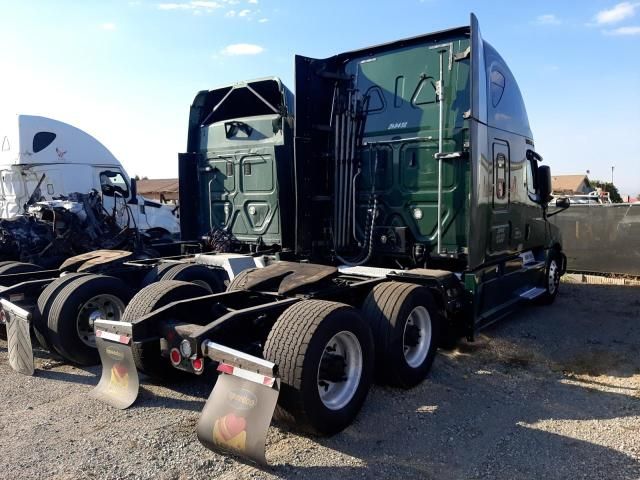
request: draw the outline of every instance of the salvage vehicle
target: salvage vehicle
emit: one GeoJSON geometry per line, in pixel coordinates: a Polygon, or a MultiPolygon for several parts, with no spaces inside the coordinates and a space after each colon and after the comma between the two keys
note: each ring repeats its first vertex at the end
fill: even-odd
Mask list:
{"type": "Polygon", "coordinates": [[[18,261],[49,269],[57,267],[70,257],[90,251],[104,249],[115,249],[132,251],[136,257],[158,257],[153,244],[166,245],[161,239],[154,238],[136,228],[123,227],[118,224],[116,215],[104,209],[100,195],[96,190],[87,194],[73,192],[69,196],[50,201],[38,201],[28,206],[25,212],[10,219],[0,219],[0,261],[18,261]]]}
{"type": "MultiPolygon", "coordinates": [[[[200,375],[209,364],[220,373],[197,426],[197,436],[206,447],[229,451],[264,464],[266,433],[274,412],[312,434],[333,434],[350,425],[363,404],[373,380],[409,389],[422,381],[430,371],[438,346],[461,335],[472,341],[476,332],[527,302],[553,303],[566,265],[558,230],[547,221],[547,205],[551,198],[551,172],[536,152],[521,93],[505,61],[481,36],[476,17],[472,15],[470,25],[340,54],[323,60],[297,56],[293,157],[287,156],[290,114],[269,100],[274,83],[255,88],[251,82],[197,95],[190,114],[188,152],[180,156],[181,228],[195,238],[210,230],[220,233],[229,250],[246,248],[262,262],[233,275],[225,292],[210,293],[196,285],[163,279],[140,290],[129,303],[119,320],[98,318],[93,321],[96,343],[103,366],[102,376],[92,395],[120,409],[134,403],[139,389],[138,371],[165,382],[182,372],[200,375]],[[244,96],[264,109],[257,117],[244,101],[231,102],[244,96]],[[285,142],[274,146],[274,135],[285,142]],[[234,225],[232,234],[223,227],[234,225]]],[[[1,300],[10,330],[24,339],[25,312],[8,300],[1,300]]]]}
{"type": "MultiPolygon", "coordinates": [[[[291,169],[293,153],[291,109],[293,105],[292,94],[278,79],[270,78],[244,82],[215,90],[200,92],[194,101],[192,120],[202,103],[216,101],[207,108],[217,107],[211,134],[201,138],[199,129],[192,126],[189,136],[190,146],[199,143],[214,152],[213,166],[193,167],[189,154],[180,158],[183,199],[181,203],[196,213],[182,217],[182,237],[192,240],[166,243],[144,243],[142,248],[130,252],[118,251],[118,244],[108,244],[117,251],[101,250],[107,246],[99,243],[120,239],[120,235],[111,237],[100,222],[82,223],[84,232],[71,231],[49,242],[55,224],[69,214],[58,205],[47,214],[46,235],[36,235],[44,225],[28,223],[30,228],[25,234],[22,222],[4,235],[0,224],[0,251],[20,248],[26,260],[34,261],[35,256],[55,250],[68,252],[92,230],[98,230],[96,247],[100,249],[69,258],[57,268],[44,270],[36,265],[23,262],[0,262],[0,296],[6,301],[0,313],[0,327],[13,310],[23,313],[23,337],[11,336],[9,343],[10,364],[17,370],[30,375],[34,370],[32,344],[28,334],[32,330],[38,344],[75,364],[88,365],[99,362],[92,325],[97,318],[120,319],[129,300],[138,290],[162,278],[190,282],[199,286],[199,291],[192,285],[184,291],[213,293],[223,291],[227,282],[243,269],[263,265],[263,255],[279,255],[283,242],[280,236],[280,210],[287,212],[288,205],[278,206],[277,198],[290,196],[290,191],[279,192],[277,180],[267,186],[257,183],[265,174],[261,162],[271,162],[269,168],[274,168],[276,155],[279,175],[283,176],[291,169]],[[226,203],[213,200],[210,211],[200,217],[199,211],[190,204],[224,192],[230,181],[224,177],[240,178],[241,171],[257,181],[244,180],[234,195],[236,206],[242,197],[247,204],[230,212],[226,203]],[[243,117],[247,123],[236,123],[234,115],[243,117]],[[163,257],[155,258],[148,250],[159,252],[163,257]]],[[[40,209],[54,202],[39,202],[30,208],[40,209]]],[[[291,180],[282,182],[291,187],[291,180]]]]}
{"type": "Polygon", "coordinates": [[[482,40],[476,18],[471,15],[471,25],[345,53],[322,60],[296,56],[296,82],[293,177],[279,169],[277,152],[245,152],[251,159],[211,151],[203,140],[218,136],[249,138],[254,132],[250,119],[214,120],[225,101],[203,96],[191,112],[189,153],[181,156],[181,181],[199,185],[199,195],[183,213],[184,219],[202,230],[207,222],[260,222],[279,212],[280,258],[267,257],[263,267],[243,271],[233,279],[225,293],[195,295],[183,283],[159,281],[140,291],[130,302],[120,323],[99,319],[94,324],[104,372],[93,396],[122,409],[134,403],[139,385],[137,371],[167,381],[179,371],[201,374],[209,362],[220,374],[198,424],[197,435],[204,445],[233,452],[266,464],[264,441],[277,402],[279,416],[314,434],[334,434],[349,425],[360,410],[373,379],[408,389],[425,379],[440,343],[461,334],[471,340],[478,330],[508,314],[524,302],[552,303],[567,265],[558,231],[547,219],[547,205],[551,198],[551,172],[535,149],[521,93],[508,66],[492,46],[482,40]],[[286,204],[282,195],[256,203],[239,188],[284,192],[292,181],[293,199],[286,204]]]}
{"type": "Polygon", "coordinates": [[[48,201],[77,192],[87,194],[93,190],[101,192],[105,210],[115,212],[121,226],[133,226],[156,236],[176,237],[180,234],[179,220],[172,212],[172,208],[137,195],[135,181],[131,179],[118,159],[98,140],[84,131],[60,121],[40,116],[17,115],[17,119],[7,123],[0,135],[0,218],[9,219],[23,212],[25,205],[38,201],[48,201]],[[125,207],[125,202],[131,206],[132,219],[125,207]]]}

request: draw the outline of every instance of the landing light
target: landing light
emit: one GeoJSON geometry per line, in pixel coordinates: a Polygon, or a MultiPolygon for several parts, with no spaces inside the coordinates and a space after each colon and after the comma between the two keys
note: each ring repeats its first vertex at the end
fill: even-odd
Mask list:
{"type": "Polygon", "coordinates": [[[422,219],[423,215],[423,213],[421,209],[419,208],[414,208],[413,211],[413,215],[416,220],[418,220],[422,219]]]}

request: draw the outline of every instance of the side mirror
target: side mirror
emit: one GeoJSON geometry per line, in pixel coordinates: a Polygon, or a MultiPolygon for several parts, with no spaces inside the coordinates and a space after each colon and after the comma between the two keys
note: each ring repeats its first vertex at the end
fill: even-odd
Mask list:
{"type": "Polygon", "coordinates": [[[544,206],[548,204],[552,197],[551,196],[552,188],[551,171],[549,166],[542,166],[538,167],[537,178],[537,183],[539,203],[544,206]]]}
{"type": "Polygon", "coordinates": [[[130,202],[136,204],[138,200],[137,187],[137,182],[135,178],[131,178],[130,181],[130,186],[131,198],[130,202]]]}
{"type": "Polygon", "coordinates": [[[557,199],[555,204],[557,208],[566,209],[570,207],[570,199],[566,197],[562,197],[557,199]]]}

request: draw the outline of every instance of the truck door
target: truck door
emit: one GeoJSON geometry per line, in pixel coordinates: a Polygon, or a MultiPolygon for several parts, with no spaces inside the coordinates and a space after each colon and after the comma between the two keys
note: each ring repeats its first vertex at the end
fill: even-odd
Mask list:
{"type": "Polygon", "coordinates": [[[103,205],[105,209],[109,214],[113,213],[115,208],[116,219],[119,225],[123,226],[128,226],[132,228],[136,226],[142,229],[148,228],[145,216],[138,214],[138,209],[134,209],[128,210],[127,203],[130,198],[130,192],[129,187],[122,173],[116,168],[106,168],[99,170],[98,174],[103,200],[103,205]],[[135,218],[130,218],[132,212],[135,218]]]}
{"type": "Polygon", "coordinates": [[[510,181],[511,175],[510,154],[508,142],[502,140],[494,139],[492,146],[493,166],[493,185],[492,218],[490,246],[490,255],[498,255],[502,253],[507,253],[510,243],[512,224],[510,216],[510,198],[511,188],[510,181]]]}

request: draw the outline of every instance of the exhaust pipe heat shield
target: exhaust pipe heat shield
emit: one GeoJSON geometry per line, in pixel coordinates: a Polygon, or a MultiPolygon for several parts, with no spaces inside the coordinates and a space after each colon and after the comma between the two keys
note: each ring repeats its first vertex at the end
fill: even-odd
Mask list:
{"type": "Polygon", "coordinates": [[[97,320],[94,326],[96,337],[96,343],[102,363],[102,372],[100,380],[94,390],[90,392],[91,396],[118,409],[125,409],[132,405],[137,398],[139,390],[139,379],[131,348],[132,336],[132,327],[130,323],[101,320],[97,320]]]}

